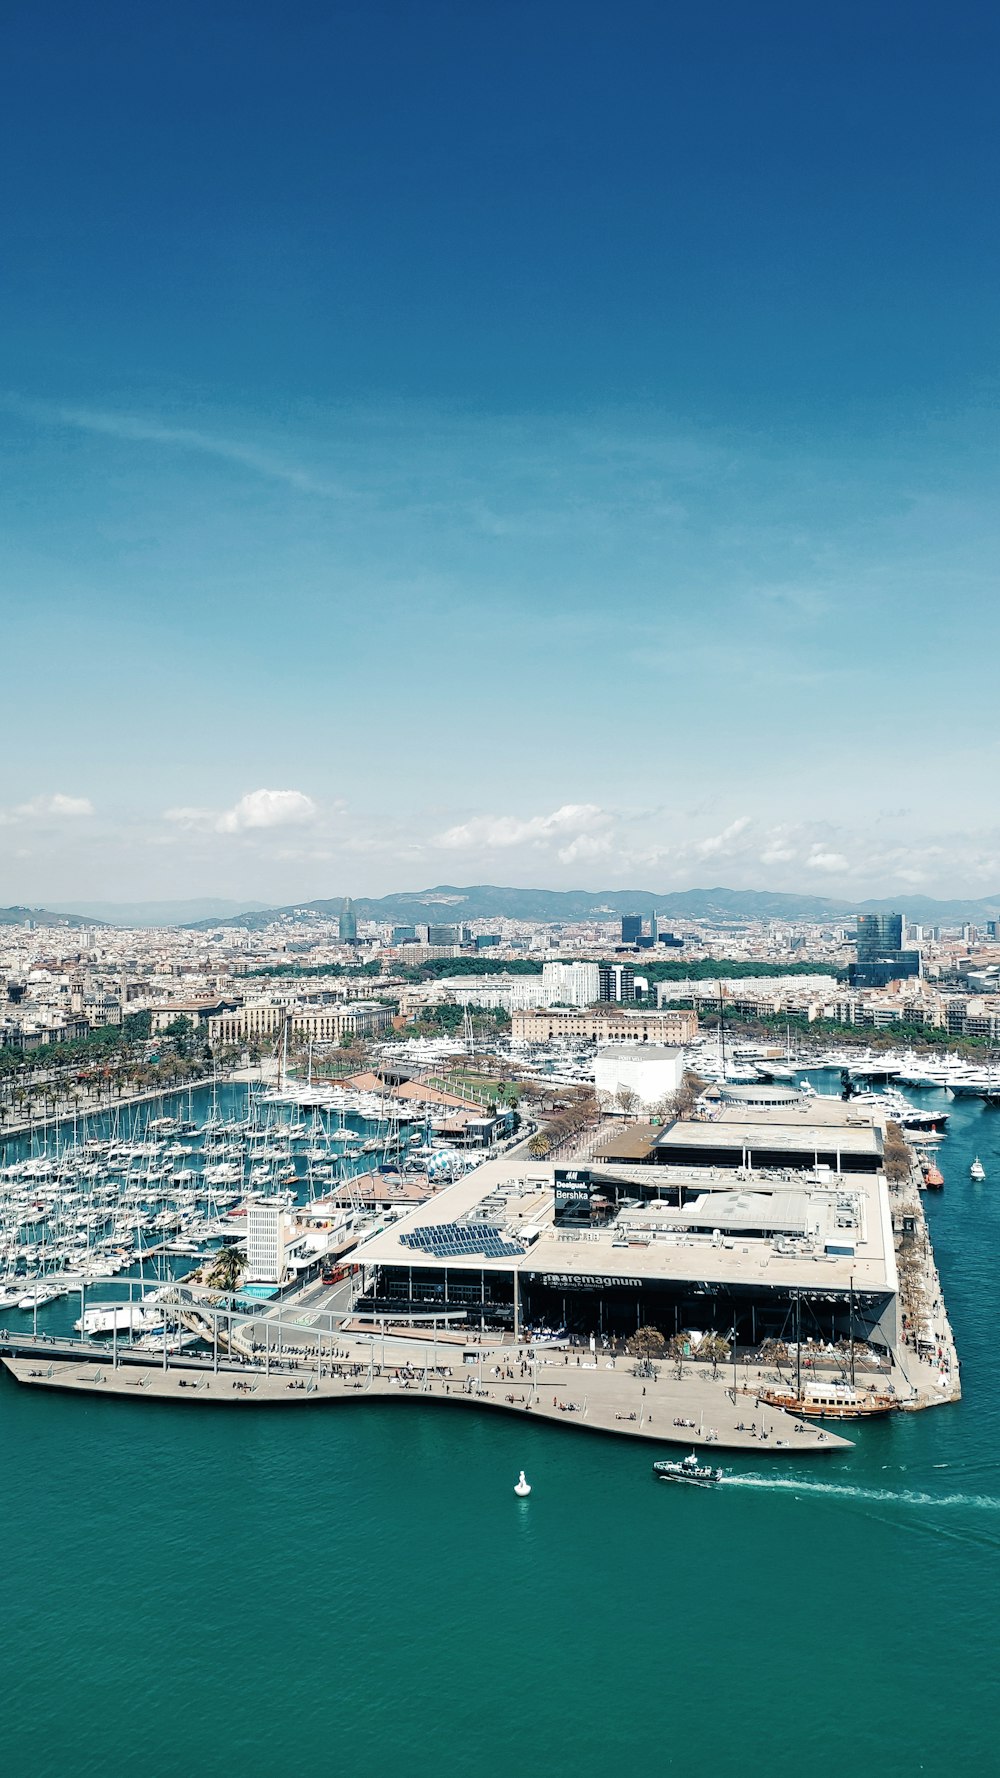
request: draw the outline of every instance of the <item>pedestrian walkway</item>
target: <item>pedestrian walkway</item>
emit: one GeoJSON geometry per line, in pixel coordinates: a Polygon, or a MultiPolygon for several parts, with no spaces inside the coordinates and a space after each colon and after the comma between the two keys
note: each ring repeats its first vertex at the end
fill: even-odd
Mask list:
{"type": "Polygon", "coordinates": [[[17,1382],[40,1388],[138,1398],[235,1405],[329,1403],[383,1400],[446,1402],[462,1410],[491,1409],[571,1427],[661,1444],[795,1455],[828,1453],[848,1449],[849,1439],[770,1407],[762,1408],[749,1383],[736,1389],[722,1377],[692,1368],[679,1377],[672,1367],[659,1367],[656,1378],[637,1376],[633,1361],[588,1358],[568,1352],[552,1352],[530,1359],[526,1348],[485,1356],[474,1364],[432,1363],[428,1344],[421,1355],[390,1339],[376,1342],[342,1338],[316,1355],[300,1347],[268,1353],[266,1363],[218,1372],[185,1359],[173,1360],[167,1368],[48,1358],[44,1354],[8,1356],[1,1360],[17,1382]]]}

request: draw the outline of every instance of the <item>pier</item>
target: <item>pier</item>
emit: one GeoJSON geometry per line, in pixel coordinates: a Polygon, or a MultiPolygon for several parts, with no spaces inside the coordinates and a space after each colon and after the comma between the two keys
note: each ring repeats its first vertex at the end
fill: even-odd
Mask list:
{"type": "Polygon", "coordinates": [[[375,1338],[339,1334],[310,1347],[281,1343],[253,1364],[215,1353],[199,1359],[190,1354],[154,1358],[127,1348],[117,1353],[90,1343],[0,1337],[0,1362],[15,1381],[26,1386],[73,1393],[236,1407],[356,1404],[367,1401],[436,1402],[462,1409],[499,1411],[570,1428],[654,1443],[750,1453],[819,1454],[848,1450],[852,1441],[833,1431],[758,1402],[755,1382],[692,1366],[678,1377],[674,1366],[655,1366],[655,1376],[637,1374],[633,1361],[552,1349],[484,1347],[471,1364],[463,1353],[427,1336],[422,1343],[389,1334],[375,1338]]]}

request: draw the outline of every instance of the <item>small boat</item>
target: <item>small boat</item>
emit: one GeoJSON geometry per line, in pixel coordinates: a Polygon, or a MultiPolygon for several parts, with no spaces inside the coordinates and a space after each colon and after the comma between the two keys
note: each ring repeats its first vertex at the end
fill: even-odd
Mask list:
{"type": "Polygon", "coordinates": [[[976,1181],[984,1181],[986,1176],[985,1169],[980,1159],[977,1154],[970,1166],[970,1177],[976,1181]]]}
{"type": "Polygon", "coordinates": [[[707,1487],[723,1481],[723,1471],[719,1468],[699,1463],[696,1453],[692,1452],[682,1460],[657,1461],[653,1466],[653,1472],[657,1479],[667,1481],[675,1481],[701,1487],[707,1487]]]}
{"type": "Polygon", "coordinates": [[[939,1169],[929,1162],[923,1168],[923,1178],[925,1187],[930,1190],[941,1190],[944,1185],[944,1178],[939,1169]]]}

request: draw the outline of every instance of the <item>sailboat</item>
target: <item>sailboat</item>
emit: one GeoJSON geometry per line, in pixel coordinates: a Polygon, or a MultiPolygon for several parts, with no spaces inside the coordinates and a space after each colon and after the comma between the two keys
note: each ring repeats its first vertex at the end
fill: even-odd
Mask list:
{"type": "Polygon", "coordinates": [[[843,1420],[886,1415],[901,1406],[896,1396],[877,1391],[873,1385],[867,1390],[856,1389],[854,1353],[854,1291],[852,1282],[850,1292],[850,1355],[849,1382],[837,1383],[814,1379],[803,1387],[801,1361],[801,1295],[796,1291],[796,1375],[794,1389],[770,1388],[756,1391],[759,1402],[804,1418],[843,1420]]]}

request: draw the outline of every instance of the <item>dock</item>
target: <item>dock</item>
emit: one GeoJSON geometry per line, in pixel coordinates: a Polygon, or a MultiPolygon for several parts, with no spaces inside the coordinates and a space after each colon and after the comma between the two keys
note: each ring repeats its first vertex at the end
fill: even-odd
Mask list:
{"type": "Polygon", "coordinates": [[[692,1366],[678,1376],[673,1366],[656,1366],[656,1377],[638,1375],[630,1360],[586,1357],[567,1350],[548,1350],[527,1358],[527,1349],[484,1350],[471,1365],[449,1350],[424,1351],[398,1350],[393,1340],[346,1337],[329,1347],[268,1352],[265,1363],[241,1363],[230,1357],[156,1356],[95,1350],[95,1342],[73,1352],[73,1342],[7,1341],[0,1362],[17,1384],[67,1393],[246,1408],[257,1406],[355,1405],[367,1401],[447,1404],[463,1411],[493,1411],[652,1444],[795,1456],[844,1452],[852,1442],[840,1434],[759,1403],[753,1385],[692,1366]]]}

